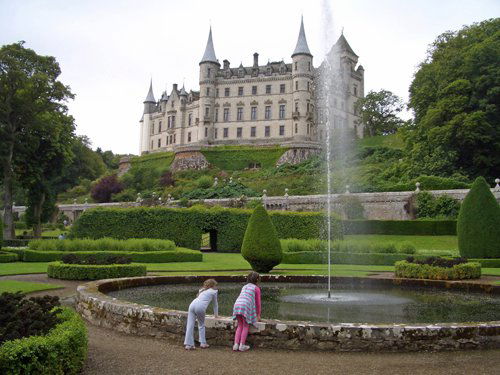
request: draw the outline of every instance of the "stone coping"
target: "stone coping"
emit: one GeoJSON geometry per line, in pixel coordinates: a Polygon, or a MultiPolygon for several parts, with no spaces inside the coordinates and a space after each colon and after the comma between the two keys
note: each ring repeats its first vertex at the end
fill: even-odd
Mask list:
{"type": "MultiPolygon", "coordinates": [[[[404,351],[500,348],[500,321],[470,323],[410,324],[315,323],[303,321],[264,320],[251,329],[248,341],[253,346],[267,348],[344,351],[404,351]]],[[[76,309],[87,320],[93,324],[126,333],[172,339],[181,343],[185,331],[187,312],[165,309],[118,300],[105,294],[111,291],[140,286],[188,283],[200,283],[211,276],[150,276],[142,277],[102,280],[80,285],[77,289],[76,309]]],[[[341,277],[333,277],[332,281],[334,285],[374,286],[422,286],[500,294],[500,286],[459,281],[445,281],[406,279],[388,279],[341,277]]],[[[228,317],[214,318],[206,315],[207,338],[211,344],[231,346],[235,325],[232,319],[228,317]]],[[[321,276],[308,276],[264,275],[261,282],[324,283],[328,278],[321,276]]],[[[213,276],[220,282],[245,282],[245,276],[213,276]]]]}

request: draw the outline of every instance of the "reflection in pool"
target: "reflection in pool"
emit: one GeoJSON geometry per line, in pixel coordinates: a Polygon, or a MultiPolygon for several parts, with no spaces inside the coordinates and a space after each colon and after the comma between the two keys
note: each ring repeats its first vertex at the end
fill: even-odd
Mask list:
{"type": "MultiPolygon", "coordinates": [[[[481,294],[453,292],[434,289],[411,289],[398,287],[382,289],[378,288],[358,289],[345,288],[333,290],[331,300],[327,299],[324,284],[314,284],[262,283],[262,317],[266,319],[297,320],[336,323],[421,323],[472,322],[500,320],[500,297],[481,294]]],[[[186,311],[191,301],[195,298],[199,286],[192,284],[180,285],[165,285],[131,288],[108,293],[112,297],[123,300],[153,306],[186,311]]],[[[231,316],[233,304],[239,293],[243,284],[231,283],[220,283],[219,288],[219,307],[220,315],[231,316]]],[[[206,314],[213,313],[210,307],[206,314]]]]}

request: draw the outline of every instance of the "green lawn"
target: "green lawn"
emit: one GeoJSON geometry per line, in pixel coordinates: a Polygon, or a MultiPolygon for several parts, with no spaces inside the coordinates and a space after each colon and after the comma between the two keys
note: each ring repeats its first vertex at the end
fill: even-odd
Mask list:
{"type": "Polygon", "coordinates": [[[6,292],[13,293],[19,291],[24,293],[28,293],[38,291],[56,289],[63,288],[63,286],[43,283],[37,283],[20,281],[12,280],[0,280],[0,293],[6,292]]]}
{"type": "Polygon", "coordinates": [[[47,271],[47,266],[48,262],[39,262],[35,263],[31,262],[14,262],[10,263],[0,263],[0,276],[9,275],[21,274],[44,273],[47,271]]]}

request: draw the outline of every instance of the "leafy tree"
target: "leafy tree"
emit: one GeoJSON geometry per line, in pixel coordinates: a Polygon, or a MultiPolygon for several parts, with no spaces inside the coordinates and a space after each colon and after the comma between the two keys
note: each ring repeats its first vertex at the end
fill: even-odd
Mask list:
{"type": "Polygon", "coordinates": [[[73,97],[70,89],[57,80],[61,72],[54,57],[37,55],[34,51],[23,46],[23,42],[0,47],[0,168],[3,174],[4,210],[4,237],[11,240],[14,236],[12,205],[13,182],[16,178],[35,200],[38,208],[42,207],[44,198],[51,189],[52,178],[60,173],[62,168],[71,155],[67,148],[67,144],[74,131],[73,119],[67,115],[65,101],[73,97]]]}
{"type": "Polygon", "coordinates": [[[106,166],[109,170],[114,170],[118,169],[121,156],[122,155],[115,154],[111,151],[110,150],[106,151],[102,151],[102,149],[98,147],[95,152],[102,158],[102,160],[106,166]]]}
{"type": "Polygon", "coordinates": [[[263,273],[267,273],[271,271],[273,267],[279,265],[282,259],[282,248],[275,228],[268,214],[264,207],[260,204],[254,211],[248,222],[243,241],[241,251],[242,255],[250,264],[255,271],[263,273]]]}
{"type": "Polygon", "coordinates": [[[404,121],[398,117],[403,108],[403,103],[401,99],[390,91],[381,89],[380,91],[370,91],[365,97],[358,100],[355,105],[355,111],[359,113],[360,119],[360,123],[364,124],[366,133],[371,136],[391,134],[395,133],[399,127],[403,125],[404,121]]]}
{"type": "Polygon", "coordinates": [[[426,59],[420,66],[410,87],[410,106],[415,114],[415,125],[413,130],[408,133],[408,157],[412,175],[422,174],[446,176],[453,170],[471,177],[486,176],[489,180],[500,175],[500,126],[500,65],[500,17],[465,27],[456,32],[447,32],[439,36],[430,47],[426,59]]]}
{"type": "Polygon", "coordinates": [[[93,187],[91,191],[91,197],[97,202],[102,203],[111,202],[111,195],[120,193],[123,189],[123,184],[119,182],[116,175],[109,175],[111,176],[106,176],[100,179],[93,187]]]}
{"type": "Polygon", "coordinates": [[[466,197],[462,203],[458,217],[457,225],[458,245],[460,255],[465,257],[480,258],[500,258],[500,206],[491,192],[490,188],[486,181],[483,177],[478,177],[475,181],[466,197]]]}

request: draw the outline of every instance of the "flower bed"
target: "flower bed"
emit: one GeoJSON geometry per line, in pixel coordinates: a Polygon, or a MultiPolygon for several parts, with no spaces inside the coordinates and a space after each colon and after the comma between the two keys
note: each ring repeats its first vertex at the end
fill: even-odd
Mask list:
{"type": "Polygon", "coordinates": [[[145,276],[147,271],[145,265],[133,264],[92,265],[68,264],[60,262],[53,262],[48,265],[47,271],[47,275],[52,278],[70,280],[93,280],[124,277],[145,276]]]}
{"type": "Polygon", "coordinates": [[[453,260],[449,260],[449,263],[438,261],[437,262],[425,261],[416,262],[410,258],[407,260],[399,261],[395,263],[395,276],[402,278],[430,279],[437,280],[454,280],[480,278],[481,276],[481,267],[480,263],[474,262],[453,262],[453,260]]]}
{"type": "Polygon", "coordinates": [[[0,374],[79,374],[82,368],[87,354],[87,340],[86,327],[79,315],[71,309],[63,307],[57,315],[61,322],[45,335],[39,336],[32,336],[4,342],[0,347],[0,374]]]}

